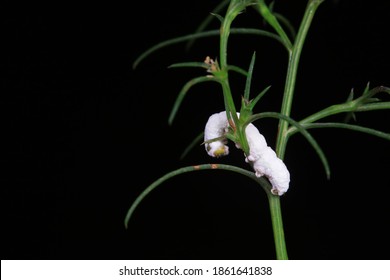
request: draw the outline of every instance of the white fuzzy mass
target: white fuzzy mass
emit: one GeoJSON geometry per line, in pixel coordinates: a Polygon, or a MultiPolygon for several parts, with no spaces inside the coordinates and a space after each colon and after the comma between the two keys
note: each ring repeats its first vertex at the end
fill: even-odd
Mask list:
{"type": "MultiPolygon", "coordinates": [[[[245,131],[249,147],[249,155],[245,158],[246,162],[251,163],[257,177],[266,176],[269,180],[272,186],[271,192],[276,195],[282,196],[289,188],[290,174],[286,166],[282,160],[278,158],[276,154],[271,147],[268,146],[265,138],[251,122],[246,128],[245,131]]],[[[217,157],[226,155],[229,153],[229,149],[226,145],[226,138],[223,136],[228,132],[229,125],[226,114],[226,110],[222,112],[213,114],[206,124],[204,136],[204,140],[206,141],[217,138],[221,139],[205,144],[206,150],[209,155],[213,157],[217,157]]],[[[241,147],[237,144],[236,142],[236,147],[241,147]]]]}
{"type": "Polygon", "coordinates": [[[229,148],[226,144],[226,138],[224,137],[227,131],[228,127],[228,122],[225,110],[224,112],[216,113],[210,116],[206,124],[204,134],[204,142],[214,139],[222,137],[222,139],[214,141],[209,143],[205,143],[205,147],[208,154],[213,157],[218,157],[230,154],[229,153],[229,148]]]}

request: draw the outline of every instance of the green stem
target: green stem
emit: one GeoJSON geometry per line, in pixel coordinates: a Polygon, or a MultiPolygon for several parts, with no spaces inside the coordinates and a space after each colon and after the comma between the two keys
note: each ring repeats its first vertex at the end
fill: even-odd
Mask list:
{"type": "MultiPolygon", "coordinates": [[[[232,1],[225,18],[221,26],[220,49],[220,64],[221,74],[223,74],[223,79],[220,79],[223,88],[225,105],[228,119],[232,117],[237,129],[236,133],[238,133],[242,148],[245,154],[249,154],[249,146],[248,146],[245,134],[245,127],[237,126],[238,121],[228,81],[227,68],[228,68],[227,59],[227,46],[231,23],[243,8],[239,1],[232,1]]],[[[274,195],[269,190],[267,193],[270,209],[274,235],[274,239],[276,251],[277,259],[288,259],[284,235],[282,217],[279,197],[274,195]]],[[[295,82],[296,73],[288,80],[295,82]]],[[[296,54],[297,52],[292,52],[295,56],[297,62],[300,56],[296,54]]],[[[298,63],[292,63],[293,66],[298,63]]],[[[290,54],[291,50],[289,50],[290,54]]]]}
{"type": "Polygon", "coordinates": [[[281,208],[280,201],[280,197],[276,196],[269,192],[267,193],[271,215],[275,247],[276,252],[276,256],[278,260],[288,260],[288,258],[285,240],[283,224],[281,208]]]}
{"type": "Polygon", "coordinates": [[[288,50],[291,50],[292,46],[291,42],[287,35],[279,23],[277,19],[274,14],[270,11],[264,0],[258,0],[258,6],[260,14],[264,17],[264,18],[274,29],[278,34],[284,43],[288,50]]]}
{"type": "MultiPolygon", "coordinates": [[[[289,118],[291,111],[293,97],[296,81],[299,62],[305,39],[315,13],[316,9],[322,1],[318,0],[309,0],[294,45],[289,51],[289,60],[284,93],[281,110],[281,114],[289,118]]],[[[287,260],[288,259],[283,226],[280,202],[280,197],[268,194],[268,198],[271,212],[272,226],[273,224],[274,239],[277,259],[287,260]]],[[[280,159],[284,158],[288,137],[287,136],[287,132],[289,125],[288,121],[280,118],[276,146],[276,152],[280,159]]]]}
{"type": "Polygon", "coordinates": [[[233,122],[237,127],[238,123],[238,119],[229,83],[228,75],[227,52],[228,40],[230,33],[230,28],[233,21],[238,15],[245,7],[244,3],[240,1],[231,1],[230,5],[223,21],[221,25],[220,32],[220,71],[218,74],[218,78],[221,83],[223,91],[224,99],[225,106],[228,120],[233,119],[233,122]]]}
{"type": "MultiPolygon", "coordinates": [[[[284,94],[282,103],[281,114],[282,114],[288,117],[290,116],[294,92],[296,81],[299,62],[305,39],[313,18],[316,10],[322,1],[318,0],[309,0],[308,4],[305,11],[294,45],[292,49],[289,53],[289,60],[287,73],[284,94]]],[[[281,119],[279,123],[279,129],[276,146],[276,152],[278,156],[282,159],[284,158],[287,141],[287,137],[286,136],[289,125],[287,121],[281,119]]]]}

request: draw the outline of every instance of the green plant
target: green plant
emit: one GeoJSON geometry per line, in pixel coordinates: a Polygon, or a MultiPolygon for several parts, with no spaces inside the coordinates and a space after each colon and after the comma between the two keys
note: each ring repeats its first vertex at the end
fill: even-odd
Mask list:
{"type": "Polygon", "coordinates": [[[390,134],[366,127],[350,124],[347,120],[354,117],[356,112],[390,109],[390,102],[382,101],[376,96],[380,93],[390,93],[390,88],[382,86],[371,88],[369,82],[360,97],[355,97],[354,92],[350,93],[345,102],[327,107],[299,121],[292,119],[290,115],[293,103],[299,63],[305,40],[317,9],[323,1],[319,0],[309,0],[297,33],[287,19],[272,11],[271,5],[266,4],[264,0],[233,0],[221,2],[213,12],[211,17],[206,19],[200,26],[196,33],[162,42],[145,51],[134,63],[134,68],[146,57],[160,48],[181,42],[192,44],[193,40],[210,36],[220,36],[218,60],[208,57],[202,62],[188,62],[173,64],[170,68],[187,67],[195,67],[202,68],[206,71],[205,75],[192,79],[185,84],[179,93],[173,106],[168,122],[172,124],[185,96],[194,85],[206,82],[215,82],[221,86],[223,96],[227,126],[221,133],[213,138],[205,139],[205,135],[201,133],[188,148],[186,152],[203,139],[206,146],[216,143],[220,145],[215,148],[210,155],[219,156],[228,153],[223,147],[223,141],[231,140],[242,150],[252,170],[247,170],[236,166],[221,164],[204,164],[184,167],[168,173],[157,180],[145,189],[132,204],[125,218],[125,226],[127,227],[130,219],[140,202],[153,190],[167,180],[180,174],[202,170],[225,170],[235,172],[250,178],[259,184],[266,192],[270,208],[277,259],[288,259],[283,227],[280,199],[284,192],[277,190],[268,173],[256,172],[256,160],[250,160],[251,152],[254,147],[247,131],[248,126],[258,120],[265,118],[275,118],[279,120],[275,150],[277,157],[283,161],[289,138],[298,132],[309,142],[317,153],[323,165],[328,179],[330,175],[330,168],[324,152],[308,130],[314,128],[341,128],[359,131],[390,140],[390,134]],[[266,87],[257,95],[251,96],[250,90],[257,53],[253,53],[251,62],[247,70],[229,64],[227,58],[229,37],[233,34],[244,34],[265,36],[276,40],[283,45],[288,55],[288,63],[282,102],[280,112],[268,112],[254,113],[255,106],[259,103],[270,87],[266,87]],[[246,9],[255,9],[262,18],[273,28],[274,32],[251,28],[233,28],[231,23],[246,9]],[[244,93],[241,100],[241,107],[237,110],[233,97],[230,82],[230,74],[236,74],[243,75],[246,79],[244,93]],[[346,112],[347,117],[345,122],[319,122],[328,117],[346,112]],[[204,31],[211,19],[216,19],[220,21],[220,30],[204,31]],[[221,11],[225,11],[224,16],[220,15],[221,11]]]}

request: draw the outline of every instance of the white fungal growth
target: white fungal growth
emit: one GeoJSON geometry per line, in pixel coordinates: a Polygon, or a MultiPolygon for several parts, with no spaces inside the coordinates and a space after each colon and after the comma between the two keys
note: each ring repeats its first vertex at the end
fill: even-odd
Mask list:
{"type": "MultiPolygon", "coordinates": [[[[268,146],[265,138],[251,122],[246,128],[245,131],[249,147],[249,154],[245,160],[252,165],[253,168],[257,177],[266,176],[269,180],[272,186],[271,192],[276,195],[282,196],[289,188],[290,174],[283,161],[277,157],[276,153],[268,146]]],[[[225,111],[211,115],[205,127],[204,140],[208,141],[212,139],[219,139],[205,144],[207,153],[214,158],[229,154],[229,149],[226,145],[226,140],[225,135],[228,131],[229,125],[225,111]]],[[[240,146],[237,142],[235,147],[240,148],[240,146]]]]}
{"type": "Polygon", "coordinates": [[[246,159],[247,162],[252,163],[253,168],[257,177],[266,176],[269,180],[272,186],[271,192],[276,195],[282,196],[289,188],[290,174],[286,166],[282,160],[278,158],[276,154],[272,148],[268,146],[264,137],[253,124],[249,124],[245,130],[249,147],[249,154],[246,159]]]}
{"type": "Polygon", "coordinates": [[[207,123],[206,123],[204,135],[205,147],[208,154],[213,157],[217,157],[224,156],[229,154],[229,148],[226,144],[226,140],[225,135],[228,129],[228,122],[225,110],[222,112],[213,114],[209,118],[207,123]],[[219,139],[211,142],[206,142],[214,139],[219,139]]]}

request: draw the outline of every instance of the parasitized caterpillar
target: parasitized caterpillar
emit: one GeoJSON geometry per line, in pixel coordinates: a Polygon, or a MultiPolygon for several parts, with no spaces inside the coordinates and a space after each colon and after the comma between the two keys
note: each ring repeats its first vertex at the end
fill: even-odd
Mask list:
{"type": "MultiPolygon", "coordinates": [[[[272,186],[271,192],[276,195],[282,196],[289,188],[290,174],[285,164],[276,154],[272,148],[268,146],[265,138],[253,124],[249,123],[246,128],[245,131],[249,147],[249,154],[245,159],[245,161],[251,164],[257,177],[266,176],[270,182],[272,186]]],[[[229,154],[229,148],[226,144],[227,142],[226,134],[229,130],[229,124],[225,110],[221,112],[211,115],[206,124],[204,134],[205,147],[208,154],[213,157],[217,157],[224,156],[229,154]]],[[[236,147],[240,147],[239,143],[236,143],[236,147]]]]}

